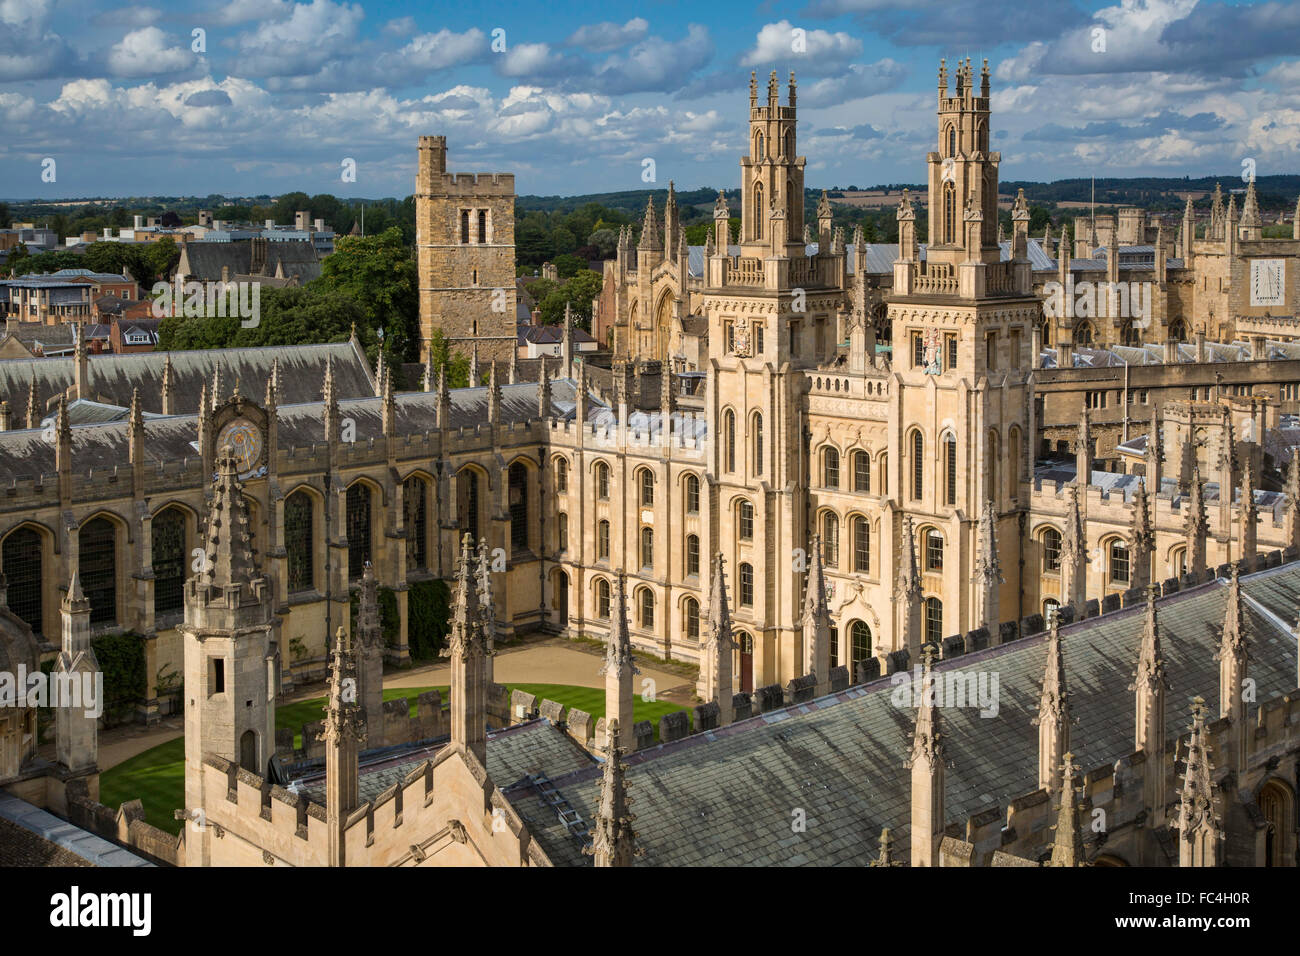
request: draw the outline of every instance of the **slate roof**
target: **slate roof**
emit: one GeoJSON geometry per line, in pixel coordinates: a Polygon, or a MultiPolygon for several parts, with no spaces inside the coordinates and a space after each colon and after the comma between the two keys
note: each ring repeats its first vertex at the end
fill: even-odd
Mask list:
{"type": "MultiPolygon", "coordinates": [[[[336,392],[342,399],[374,394],[374,376],[359,345],[346,342],[329,344],[120,354],[89,355],[89,398],[129,407],[134,387],[139,388],[145,408],[160,409],[163,370],[167,355],[171,356],[174,380],[173,398],[179,413],[196,412],[203,383],[211,387],[215,368],[221,366],[223,387],[232,389],[237,378],[242,393],[261,402],[273,359],[279,358],[282,403],[287,404],[319,400],[327,359],[333,357],[336,392]]],[[[40,400],[47,404],[75,383],[75,358],[46,358],[0,360],[0,397],[8,400],[12,410],[26,412],[28,391],[33,377],[37,380],[40,400]]]]}
{"type": "Polygon", "coordinates": [[[94,834],[82,829],[12,795],[0,791],[0,866],[61,866],[84,867],[97,866],[150,867],[155,864],[94,834]]]}
{"type": "MultiPolygon", "coordinates": [[[[693,736],[626,757],[638,846],[643,848],[642,866],[741,865],[863,865],[876,857],[881,828],[892,827],[895,853],[906,860],[910,833],[910,777],[904,767],[913,729],[914,709],[891,703],[891,680],[887,678],[812,702],[768,713],[717,731],[693,736]],[[806,832],[791,832],[794,811],[806,813],[806,832]]],[[[999,674],[999,713],[984,719],[974,708],[942,708],[940,716],[946,747],[946,814],[950,823],[1008,802],[1037,788],[1037,731],[1033,724],[1044,666],[1045,633],[937,664],[938,674],[953,670],[999,674]]],[[[1084,768],[1103,767],[1132,752],[1134,700],[1129,685],[1142,628],[1141,606],[1061,628],[1073,717],[1072,746],[1084,768]]],[[[1159,600],[1159,621],[1170,686],[1167,723],[1171,741],[1186,731],[1191,699],[1204,696],[1211,721],[1217,718],[1218,666],[1214,659],[1216,630],[1223,617],[1227,583],[1218,581],[1159,600]]],[[[1250,669],[1261,702],[1295,689],[1296,643],[1288,625],[1300,579],[1300,563],[1243,577],[1246,628],[1252,645],[1250,669]]],[[[506,794],[556,865],[590,865],[575,841],[527,783],[506,788],[506,794]]],[[[600,792],[600,768],[594,767],[551,778],[554,785],[587,823],[594,819],[600,792]]]]}
{"type": "MultiPolygon", "coordinates": [[[[563,775],[594,764],[594,758],[547,719],[541,718],[488,733],[487,768],[490,777],[500,788],[522,780],[529,774],[563,775]]],[[[402,782],[409,773],[425,761],[434,758],[446,745],[449,738],[444,737],[436,740],[362,753],[359,779],[360,801],[374,801],[387,789],[402,782]]],[[[306,793],[313,802],[325,804],[323,758],[297,765],[290,789],[306,793]]]]}
{"type": "MultiPolygon", "coordinates": [[[[227,242],[214,242],[204,241],[185,243],[182,248],[182,264],[187,266],[186,275],[195,281],[221,281],[223,267],[228,268],[231,279],[251,274],[252,258],[252,239],[227,242]]],[[[274,276],[281,267],[286,278],[297,277],[303,284],[321,276],[321,266],[318,254],[311,242],[305,241],[284,240],[265,242],[265,265],[259,274],[266,277],[274,276]]]]}

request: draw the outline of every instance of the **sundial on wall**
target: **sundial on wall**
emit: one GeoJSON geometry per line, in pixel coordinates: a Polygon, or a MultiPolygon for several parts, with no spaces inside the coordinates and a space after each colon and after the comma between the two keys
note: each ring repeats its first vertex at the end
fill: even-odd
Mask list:
{"type": "Polygon", "coordinates": [[[219,454],[224,448],[229,447],[235,460],[239,478],[243,480],[253,476],[261,471],[264,448],[264,439],[259,426],[245,418],[237,418],[224,426],[218,434],[216,447],[219,454]]]}

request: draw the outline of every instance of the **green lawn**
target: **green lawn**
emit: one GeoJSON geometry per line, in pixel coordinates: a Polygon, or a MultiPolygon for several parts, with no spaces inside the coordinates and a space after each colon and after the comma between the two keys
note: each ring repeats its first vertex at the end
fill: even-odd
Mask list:
{"type": "MultiPolygon", "coordinates": [[[[182,822],[173,819],[173,811],[184,803],[184,737],[180,737],[137,755],[100,775],[100,803],[115,809],[123,802],[138,798],[142,801],[147,822],[169,833],[178,833],[182,822]]],[[[586,712],[597,720],[605,714],[605,689],[551,684],[509,684],[509,690],[519,689],[543,699],[549,699],[586,712]]],[[[283,705],[276,709],[276,728],[295,730],[295,747],[302,747],[301,732],[303,724],[323,719],[324,696],[283,705]]],[[[651,720],[658,738],[658,721],[664,714],[689,708],[667,701],[644,702],[639,696],[634,699],[634,715],[637,720],[651,720]]],[[[416,712],[416,699],[421,692],[436,689],[447,699],[448,687],[386,688],[383,695],[385,700],[408,698],[413,716],[416,712]]]]}

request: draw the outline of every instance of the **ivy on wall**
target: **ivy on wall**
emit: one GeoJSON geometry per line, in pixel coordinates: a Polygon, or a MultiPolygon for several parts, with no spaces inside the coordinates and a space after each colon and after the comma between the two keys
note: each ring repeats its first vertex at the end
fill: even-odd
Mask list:
{"type": "Polygon", "coordinates": [[[147,693],[144,638],[134,630],[120,633],[106,634],[92,639],[91,645],[104,678],[104,727],[111,727],[134,720],[138,703],[144,699],[147,693]]]}
{"type": "Polygon", "coordinates": [[[436,657],[443,647],[450,629],[451,593],[447,582],[435,579],[411,584],[408,596],[408,640],[412,659],[426,659],[436,657]]]}

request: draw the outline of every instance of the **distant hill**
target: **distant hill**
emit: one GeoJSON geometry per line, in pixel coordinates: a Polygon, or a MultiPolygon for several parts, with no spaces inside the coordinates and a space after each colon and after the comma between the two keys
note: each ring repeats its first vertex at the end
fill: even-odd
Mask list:
{"type": "MultiPolygon", "coordinates": [[[[1196,178],[1182,177],[1099,178],[1095,180],[1095,198],[1098,206],[1133,205],[1148,208],[1173,208],[1182,206],[1186,193],[1211,193],[1218,183],[1225,193],[1246,188],[1238,171],[1227,175],[1196,178]]],[[[1094,181],[1088,178],[1074,178],[1047,183],[1030,181],[1002,181],[999,185],[999,193],[1014,195],[1019,188],[1024,188],[1028,201],[1043,203],[1084,203],[1092,201],[1094,181]]],[[[1256,188],[1261,207],[1270,209],[1293,208],[1300,190],[1300,175],[1257,176],[1256,188]]],[[[1209,202],[1208,198],[1194,199],[1196,203],[1209,202]]]]}

